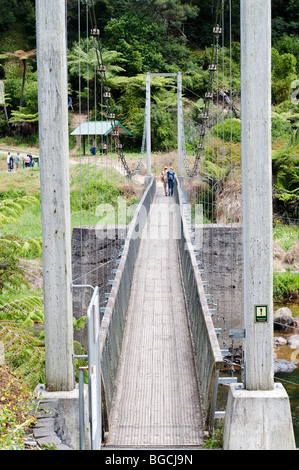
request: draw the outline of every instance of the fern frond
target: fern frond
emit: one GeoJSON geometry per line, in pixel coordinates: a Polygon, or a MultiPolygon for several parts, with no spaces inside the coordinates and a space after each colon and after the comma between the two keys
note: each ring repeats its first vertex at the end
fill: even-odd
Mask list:
{"type": "Polygon", "coordinates": [[[17,221],[17,219],[13,217],[9,216],[6,215],[0,212],[0,226],[4,226],[6,224],[12,223],[16,223],[17,221]]]}
{"type": "Polygon", "coordinates": [[[28,296],[19,298],[7,301],[6,299],[0,298],[0,305],[1,309],[0,314],[0,320],[14,320],[19,323],[32,327],[36,323],[44,323],[44,317],[43,304],[42,299],[36,296],[30,295],[28,296]]]}
{"type": "Polygon", "coordinates": [[[22,375],[22,379],[27,386],[33,389],[38,383],[44,382],[45,356],[44,343],[37,338],[25,328],[13,321],[0,321],[0,340],[4,346],[4,360],[18,375],[22,375]]]}

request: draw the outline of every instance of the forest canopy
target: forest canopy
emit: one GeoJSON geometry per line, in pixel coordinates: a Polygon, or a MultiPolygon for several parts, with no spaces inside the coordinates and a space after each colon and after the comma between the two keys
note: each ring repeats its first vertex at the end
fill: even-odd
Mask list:
{"type": "MultiPolygon", "coordinates": [[[[208,68],[211,59],[213,35],[212,31],[219,16],[220,0],[93,0],[97,26],[101,32],[100,39],[109,72],[109,82],[118,116],[125,126],[131,130],[134,137],[130,141],[131,148],[139,148],[142,136],[142,117],[144,109],[145,72],[182,72],[184,92],[184,108],[187,113],[186,119],[192,136],[200,120],[200,112],[209,77],[208,68]]],[[[38,118],[37,90],[35,4],[35,0],[0,0],[0,80],[4,81],[6,110],[0,109],[0,136],[10,132],[38,142],[37,128],[38,118]]],[[[275,107],[275,135],[287,139],[286,130],[291,133],[295,129],[298,106],[291,102],[292,86],[298,77],[299,57],[299,0],[272,0],[272,102],[275,107]]],[[[89,27],[86,1],[67,0],[67,22],[69,81],[69,91],[72,95],[74,106],[78,108],[79,54],[78,10],[80,6],[80,32],[82,56],[91,53],[86,39],[89,27]]],[[[224,2],[224,40],[221,58],[227,68],[232,67],[232,81],[225,76],[223,85],[237,100],[240,95],[240,2],[224,2]],[[231,51],[230,47],[228,7],[232,4],[231,16],[232,24],[231,51]]],[[[153,110],[153,129],[155,133],[155,150],[168,150],[175,145],[175,130],[171,129],[173,92],[169,83],[168,88],[154,87],[153,110]]],[[[83,72],[81,97],[83,111],[87,106],[85,99],[92,91],[83,72]]],[[[187,144],[196,145],[196,139],[187,138],[187,144]]]]}

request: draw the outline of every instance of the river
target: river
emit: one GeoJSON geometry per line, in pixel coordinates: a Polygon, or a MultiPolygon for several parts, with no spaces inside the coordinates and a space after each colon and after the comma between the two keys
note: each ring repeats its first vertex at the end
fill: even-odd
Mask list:
{"type": "MultiPolygon", "coordinates": [[[[296,446],[299,450],[299,350],[297,351],[292,350],[286,345],[285,345],[275,351],[277,359],[285,359],[293,362],[298,366],[292,373],[276,373],[273,381],[282,383],[289,397],[294,431],[296,446]]],[[[216,409],[218,411],[225,410],[226,406],[228,387],[227,385],[220,385],[218,388],[218,393],[216,409]]],[[[274,303],[274,311],[277,311],[281,307],[289,307],[294,318],[299,317],[299,299],[290,303],[274,303]]],[[[295,334],[299,334],[299,329],[293,329],[286,333],[278,332],[275,331],[275,336],[282,336],[286,338],[295,334]]],[[[221,371],[220,376],[231,376],[231,372],[227,369],[221,371]]],[[[237,378],[239,383],[241,381],[241,376],[240,371],[236,370],[234,374],[237,378]]],[[[215,424],[217,427],[217,422],[215,424]]]]}
{"type": "MultiPolygon", "coordinates": [[[[275,374],[275,382],[281,382],[289,396],[292,416],[295,438],[297,448],[299,448],[299,367],[299,351],[292,350],[286,345],[279,348],[276,352],[277,359],[285,359],[293,362],[298,366],[292,373],[279,373],[275,374]]],[[[281,307],[289,307],[294,318],[299,318],[299,301],[298,299],[291,302],[285,302],[281,303],[277,302],[274,303],[274,311],[281,307]]],[[[294,328],[285,333],[275,331],[275,336],[281,336],[287,338],[292,335],[299,334],[299,328],[294,328]]]]}

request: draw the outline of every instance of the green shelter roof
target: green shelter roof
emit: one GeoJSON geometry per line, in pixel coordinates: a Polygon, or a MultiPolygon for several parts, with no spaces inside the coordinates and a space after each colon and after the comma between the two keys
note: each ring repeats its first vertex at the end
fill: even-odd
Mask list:
{"type": "Polygon", "coordinates": [[[119,134],[124,134],[133,135],[118,121],[109,122],[111,121],[88,121],[82,123],[73,131],[72,131],[70,135],[88,135],[93,136],[98,135],[102,135],[106,136],[112,132],[112,130],[118,127],[119,134]]]}

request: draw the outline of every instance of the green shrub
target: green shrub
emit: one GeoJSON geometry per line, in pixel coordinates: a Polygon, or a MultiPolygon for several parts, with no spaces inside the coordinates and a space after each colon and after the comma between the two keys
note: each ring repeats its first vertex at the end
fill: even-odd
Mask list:
{"type": "Polygon", "coordinates": [[[222,138],[223,137],[225,141],[229,142],[232,139],[233,142],[237,143],[241,142],[241,121],[238,119],[226,119],[225,121],[220,123],[212,128],[213,132],[222,138]]]}
{"type": "Polygon", "coordinates": [[[299,298],[299,274],[295,272],[288,271],[286,272],[280,272],[274,273],[273,280],[273,297],[276,299],[286,299],[291,297],[299,298]]]}

